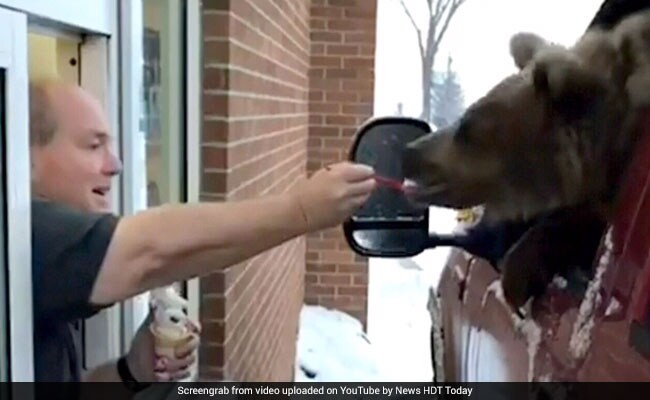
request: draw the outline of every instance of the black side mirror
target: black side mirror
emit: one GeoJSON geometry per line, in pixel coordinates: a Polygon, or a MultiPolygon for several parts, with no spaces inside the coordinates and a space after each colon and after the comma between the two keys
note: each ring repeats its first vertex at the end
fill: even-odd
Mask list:
{"type": "MultiPolygon", "coordinates": [[[[364,206],[343,224],[345,237],[353,251],[361,255],[371,257],[408,257],[416,255],[429,247],[429,213],[427,208],[417,208],[412,205],[403,192],[392,187],[381,185],[375,191],[364,206]]],[[[432,131],[426,122],[417,119],[398,117],[383,117],[369,120],[358,130],[349,155],[349,160],[374,167],[376,174],[399,182],[403,182],[402,167],[402,152],[408,143],[432,131]]]]}

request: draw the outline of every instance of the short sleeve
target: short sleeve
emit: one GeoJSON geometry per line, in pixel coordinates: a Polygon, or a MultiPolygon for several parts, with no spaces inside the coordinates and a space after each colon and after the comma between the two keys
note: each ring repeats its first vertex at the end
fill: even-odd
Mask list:
{"type": "Polygon", "coordinates": [[[47,320],[69,321],[88,318],[109,305],[90,305],[90,296],[119,219],[116,215],[108,214],[98,214],[82,212],[53,202],[36,199],[32,201],[32,274],[35,317],[47,320]]]}

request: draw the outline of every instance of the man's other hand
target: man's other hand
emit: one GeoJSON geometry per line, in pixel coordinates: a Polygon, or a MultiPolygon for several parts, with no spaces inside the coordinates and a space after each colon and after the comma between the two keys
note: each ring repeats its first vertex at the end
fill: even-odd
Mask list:
{"type": "Polygon", "coordinates": [[[197,359],[198,348],[200,343],[200,326],[193,324],[189,327],[193,332],[191,340],[181,347],[176,350],[177,359],[171,359],[155,354],[154,337],[149,328],[150,323],[153,321],[153,314],[151,311],[148,316],[139,328],[132,343],[127,359],[128,365],[134,378],[140,382],[167,382],[184,380],[190,376],[197,359]]]}

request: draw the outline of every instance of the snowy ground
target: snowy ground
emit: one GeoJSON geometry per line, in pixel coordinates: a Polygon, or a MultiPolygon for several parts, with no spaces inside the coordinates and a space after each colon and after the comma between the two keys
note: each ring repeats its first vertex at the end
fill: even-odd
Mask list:
{"type": "MultiPolygon", "coordinates": [[[[408,259],[370,259],[368,329],[368,334],[383,365],[393,365],[393,381],[407,382],[411,381],[430,381],[433,376],[430,354],[430,336],[431,321],[427,306],[429,287],[437,287],[443,267],[449,253],[449,248],[440,248],[426,251],[415,257],[408,259]]],[[[456,213],[448,210],[430,209],[430,231],[440,233],[450,233],[456,225],[456,213]]]]}
{"type": "Polygon", "coordinates": [[[295,382],[382,382],[390,381],[390,376],[387,372],[377,356],[376,350],[363,332],[361,323],[356,319],[345,313],[318,306],[304,305],[301,314],[301,322],[297,349],[298,361],[296,367],[295,382]]]}
{"type": "MultiPolygon", "coordinates": [[[[304,306],[301,315],[301,323],[297,351],[296,381],[397,382],[431,381],[432,377],[429,336],[431,320],[426,307],[429,287],[437,285],[442,267],[448,255],[449,248],[427,251],[411,259],[370,259],[368,327],[368,335],[364,334],[361,323],[346,313],[315,306],[304,306]],[[306,375],[305,370],[316,375],[312,377],[306,375]]],[[[449,233],[455,225],[455,213],[433,209],[430,215],[432,231],[449,233]]]]}

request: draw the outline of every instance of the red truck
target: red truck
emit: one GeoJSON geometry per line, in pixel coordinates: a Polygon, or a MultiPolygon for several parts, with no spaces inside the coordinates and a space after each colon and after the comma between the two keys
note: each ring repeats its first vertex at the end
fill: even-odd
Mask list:
{"type": "MultiPolygon", "coordinates": [[[[432,314],[432,360],[436,382],[491,382],[533,381],[537,382],[650,381],[650,111],[646,120],[638,127],[645,132],[628,172],[617,216],[603,231],[596,232],[600,241],[591,259],[591,276],[584,282],[574,282],[570,279],[557,278],[536,302],[535,313],[522,317],[505,304],[500,288],[500,274],[486,259],[467,252],[457,237],[431,234],[428,213],[414,208],[390,178],[400,182],[400,149],[419,136],[430,132],[429,125],[417,119],[390,117],[371,120],[360,129],[350,155],[353,160],[373,165],[379,174],[388,178],[380,181],[383,185],[360,211],[343,225],[350,248],[362,255],[373,257],[411,257],[435,246],[453,246],[438,286],[431,297],[429,306],[432,314]]],[[[650,1],[605,1],[590,25],[610,26],[631,13],[650,6],[650,1]]]]}

